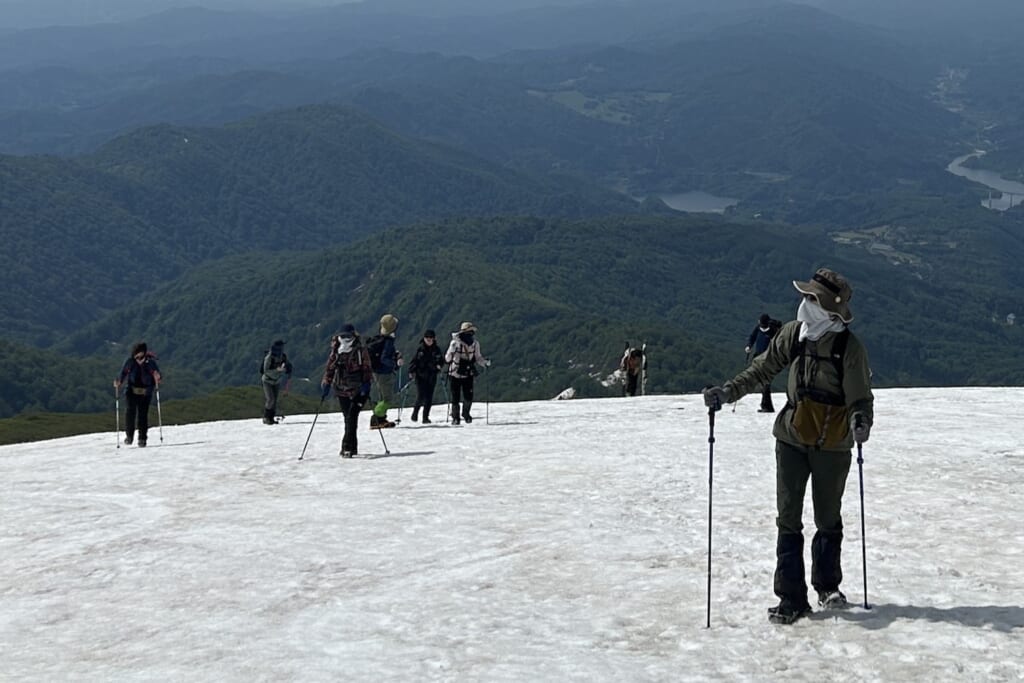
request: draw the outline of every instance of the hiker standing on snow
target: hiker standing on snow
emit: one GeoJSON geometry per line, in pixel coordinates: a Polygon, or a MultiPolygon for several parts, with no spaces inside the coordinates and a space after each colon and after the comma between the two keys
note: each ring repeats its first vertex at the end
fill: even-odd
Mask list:
{"type": "Polygon", "coordinates": [[[776,439],[777,563],[774,575],[774,591],[781,601],[768,611],[770,621],[789,624],[810,612],[804,568],[802,509],[807,483],[810,478],[816,530],[811,546],[811,583],[818,596],[818,604],[824,608],[843,607],[848,603],[839,588],[842,578],[840,550],[843,537],[841,504],[850,465],[852,444],[867,442],[873,421],[873,402],[867,353],[859,339],[846,328],[853,318],[848,304],[853,292],[844,276],[823,267],[808,282],[794,281],[793,286],[803,295],[794,321],[783,326],[763,354],[756,356],[748,367],[731,380],[703,391],[706,406],[716,409],[762,387],[789,365],[786,405],[774,421],[773,434],[776,439]]]}
{"type": "Polygon", "coordinates": [[[419,409],[423,409],[423,424],[430,424],[429,415],[431,408],[438,375],[443,366],[444,360],[444,355],[437,345],[435,331],[427,328],[409,366],[409,378],[416,381],[417,394],[411,418],[415,423],[418,419],[419,409]]]}
{"type": "Polygon", "coordinates": [[[476,327],[470,322],[463,322],[458,332],[452,333],[452,339],[444,358],[449,365],[448,370],[450,390],[452,424],[456,425],[460,424],[460,393],[462,398],[461,417],[467,424],[472,422],[471,411],[474,395],[474,378],[478,372],[476,366],[490,367],[490,361],[483,357],[479,343],[475,338],[476,327]]]}
{"type": "MultiPolygon", "coordinates": [[[[757,324],[749,335],[745,352],[749,356],[758,356],[766,350],[772,338],[776,335],[782,324],[780,321],[772,319],[767,313],[761,313],[757,324]]],[[[767,413],[775,412],[771,396],[772,390],[771,381],[762,388],[761,404],[758,412],[767,413]]]]}
{"type": "Polygon", "coordinates": [[[359,414],[369,399],[371,382],[373,377],[369,359],[369,355],[353,325],[347,324],[342,327],[341,332],[333,337],[331,348],[321,383],[322,400],[326,399],[333,388],[344,417],[344,431],[341,448],[341,457],[349,458],[358,453],[358,439],[357,435],[359,414]]]}
{"type": "Polygon", "coordinates": [[[288,393],[292,371],[292,366],[283,349],[285,341],[275,340],[263,361],[262,366],[261,381],[265,400],[264,405],[263,423],[270,425],[276,424],[276,409],[282,386],[281,380],[283,379],[283,393],[288,393]]]}
{"type": "Polygon", "coordinates": [[[638,389],[640,376],[643,364],[643,353],[641,349],[637,348],[629,348],[625,353],[620,363],[620,370],[624,372],[626,381],[625,388],[625,394],[631,397],[635,397],[638,389]]]}
{"type": "Polygon", "coordinates": [[[395,336],[399,320],[394,315],[386,314],[380,318],[380,332],[367,342],[378,399],[374,406],[369,428],[374,429],[395,427],[397,423],[387,420],[387,411],[395,403],[396,389],[396,372],[403,364],[402,354],[395,347],[395,336]]]}
{"type": "Polygon", "coordinates": [[[138,447],[145,447],[147,443],[148,423],[148,412],[154,391],[158,388],[161,378],[155,355],[149,353],[146,343],[140,342],[133,346],[131,356],[125,361],[118,376],[114,381],[115,392],[120,392],[122,385],[126,387],[125,395],[127,400],[125,428],[126,432],[125,445],[132,445],[137,427],[138,433],[138,447]]]}

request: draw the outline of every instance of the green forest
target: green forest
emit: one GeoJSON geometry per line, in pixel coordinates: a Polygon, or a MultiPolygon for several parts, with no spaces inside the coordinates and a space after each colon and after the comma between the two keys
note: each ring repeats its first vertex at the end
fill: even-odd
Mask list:
{"type": "Polygon", "coordinates": [[[78,28],[66,64],[41,57],[54,34],[40,28],[31,46],[18,31],[1,50],[17,68],[0,68],[0,231],[8,263],[0,273],[0,427],[14,438],[38,438],[109,421],[113,377],[133,342],[144,339],[159,354],[169,412],[205,419],[258,415],[255,366],[272,339],[283,338],[296,369],[293,393],[314,407],[329,336],[347,321],[369,336],[385,312],[399,317],[398,347],[409,356],[426,327],[445,335],[467,319],[477,324],[484,353],[495,362],[483,381],[493,400],[547,399],[570,387],[580,396],[613,396],[622,390],[606,382],[626,343],[648,343],[652,393],[693,392],[742,368],[746,338],[761,311],[787,321],[798,303],[791,282],[825,265],[845,273],[854,285],[854,330],[865,340],[877,386],[1024,384],[1019,315],[1024,315],[1024,206],[1001,212],[981,207],[990,190],[945,171],[951,159],[978,149],[986,153],[972,164],[1020,181],[1024,162],[1020,91],[1006,82],[1008,68],[1024,62],[1020,43],[992,35],[956,44],[876,28],[803,5],[694,11],[690,4],[650,3],[650,15],[623,17],[610,5],[573,27],[559,23],[583,10],[547,15],[546,28],[474,18],[478,36],[500,36],[510,49],[492,52],[464,35],[420,36],[422,49],[392,49],[384,38],[364,49],[332,43],[316,55],[295,44],[285,59],[240,44],[193,41],[202,12],[150,40],[167,54],[129,69],[104,62],[84,46],[105,44],[110,55],[127,54],[129,29],[78,28]],[[721,215],[672,211],[661,197],[699,191],[733,200],[721,215]]]}

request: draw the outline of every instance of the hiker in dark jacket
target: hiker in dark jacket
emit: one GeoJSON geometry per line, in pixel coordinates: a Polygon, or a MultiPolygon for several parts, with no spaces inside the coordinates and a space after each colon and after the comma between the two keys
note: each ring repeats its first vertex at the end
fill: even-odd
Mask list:
{"type": "MultiPolygon", "coordinates": [[[[745,350],[747,356],[758,356],[766,350],[771,340],[781,327],[782,322],[772,319],[767,313],[762,313],[757,323],[749,336],[745,350]]],[[[775,412],[771,396],[772,390],[771,381],[762,387],[761,403],[758,412],[767,413],[775,412]]]]}
{"type": "Polygon", "coordinates": [[[276,423],[277,406],[280,392],[288,393],[293,368],[284,351],[284,341],[276,339],[265,357],[262,364],[261,382],[265,398],[263,420],[264,424],[272,425],[276,423]]]}
{"type": "Polygon", "coordinates": [[[479,343],[475,338],[476,327],[470,322],[463,322],[458,332],[452,333],[452,339],[445,355],[445,361],[449,364],[448,369],[450,392],[452,424],[460,425],[460,398],[462,402],[461,417],[467,424],[472,422],[471,409],[474,397],[474,379],[477,373],[476,366],[490,367],[490,361],[484,358],[481,352],[479,343]]]}
{"type": "Polygon", "coordinates": [[[853,292],[846,279],[835,271],[820,268],[809,282],[792,282],[802,296],[796,320],[783,326],[764,352],[754,358],[749,366],[733,379],[704,391],[705,404],[714,410],[760,388],[788,366],[787,403],[774,421],[773,434],[776,438],[777,560],[773,588],[781,603],[768,611],[770,620],[788,624],[810,612],[804,566],[802,511],[807,482],[810,478],[816,530],[811,546],[811,583],[817,593],[819,605],[826,608],[846,606],[846,599],[839,587],[842,579],[840,556],[843,533],[841,506],[854,443],[867,442],[873,422],[873,401],[867,352],[857,337],[846,326],[854,319],[848,305],[853,292]]]}
{"type": "Polygon", "coordinates": [[[357,434],[359,414],[369,399],[370,388],[373,377],[368,353],[353,325],[345,324],[340,333],[333,337],[331,348],[321,383],[322,399],[326,399],[332,389],[338,399],[344,419],[344,432],[340,453],[342,457],[348,458],[358,454],[358,439],[357,434]]]}
{"type": "Polygon", "coordinates": [[[125,361],[118,376],[114,381],[115,391],[119,394],[124,385],[127,406],[125,426],[126,434],[124,441],[125,445],[131,445],[138,429],[138,447],[145,447],[147,443],[148,423],[148,413],[154,391],[158,389],[161,378],[155,355],[150,353],[146,343],[140,342],[133,346],[131,356],[125,361]]]}
{"type": "Polygon", "coordinates": [[[444,353],[437,347],[435,331],[429,328],[424,334],[415,354],[409,365],[409,373],[410,379],[415,381],[417,389],[417,394],[411,418],[414,422],[418,420],[419,412],[423,408],[422,424],[431,424],[429,417],[438,375],[444,364],[444,353]]]}
{"type": "Polygon", "coordinates": [[[378,398],[374,405],[369,428],[374,429],[395,427],[396,423],[387,419],[387,410],[395,404],[397,389],[396,384],[398,371],[403,364],[402,354],[395,347],[395,337],[399,320],[393,314],[386,314],[380,318],[380,331],[366,343],[371,355],[373,376],[378,398]]]}

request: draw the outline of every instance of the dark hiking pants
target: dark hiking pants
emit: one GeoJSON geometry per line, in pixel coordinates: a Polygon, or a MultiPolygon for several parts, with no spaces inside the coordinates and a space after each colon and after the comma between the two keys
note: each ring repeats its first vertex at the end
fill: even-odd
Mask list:
{"type": "Polygon", "coordinates": [[[781,598],[801,605],[806,603],[807,590],[803,557],[802,510],[807,484],[810,479],[816,532],[812,541],[811,552],[812,561],[811,584],[817,592],[826,592],[838,589],[842,576],[840,556],[843,533],[841,505],[851,461],[851,451],[829,451],[796,446],[776,441],[777,478],[777,563],[774,579],[774,592],[781,598]]]}
{"type": "Polygon", "coordinates": [[[630,397],[636,396],[638,385],[639,373],[635,374],[627,372],[627,377],[626,381],[625,394],[630,397]]]}
{"type": "Polygon", "coordinates": [[[464,418],[470,415],[472,405],[474,396],[474,377],[470,377],[460,378],[452,376],[450,379],[451,403],[451,413],[453,421],[460,419],[460,393],[462,398],[461,415],[464,418]]]}
{"type": "Polygon", "coordinates": [[[417,395],[414,406],[414,416],[422,407],[423,411],[423,417],[429,419],[429,415],[433,400],[433,395],[435,390],[437,379],[436,373],[431,375],[416,373],[416,381],[417,395]]]}
{"type": "Polygon", "coordinates": [[[126,394],[127,401],[126,414],[126,436],[133,438],[137,426],[139,439],[146,442],[148,430],[148,413],[152,397],[148,394],[134,394],[130,386],[126,394]]]}
{"type": "Polygon", "coordinates": [[[276,414],[276,407],[278,402],[280,389],[278,384],[264,381],[262,384],[265,401],[264,406],[264,419],[273,419],[276,414]]]}
{"type": "Polygon", "coordinates": [[[358,439],[357,435],[359,416],[364,404],[355,399],[343,396],[338,398],[341,411],[344,417],[344,431],[342,442],[341,450],[350,452],[354,454],[358,454],[358,439]]]}

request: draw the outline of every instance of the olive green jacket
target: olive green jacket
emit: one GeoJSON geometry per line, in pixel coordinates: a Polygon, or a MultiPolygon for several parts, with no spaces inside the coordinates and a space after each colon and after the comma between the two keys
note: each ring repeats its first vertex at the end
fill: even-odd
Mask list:
{"type": "MultiPolygon", "coordinates": [[[[829,355],[838,333],[829,332],[816,341],[805,340],[804,387],[823,390],[843,397],[851,427],[858,418],[869,427],[873,424],[873,396],[871,390],[871,374],[867,353],[857,337],[850,332],[843,356],[843,372],[841,385],[837,369],[829,355]]],[[[797,401],[798,373],[799,363],[792,356],[801,325],[797,320],[783,326],[772,340],[767,350],[754,358],[746,369],[724,385],[732,402],[749,393],[757,392],[785,368],[791,365],[787,386],[787,403],[777,416],[773,429],[773,437],[798,447],[806,447],[797,437],[792,425],[793,412],[797,401]]],[[[845,449],[853,448],[852,428],[840,448],[845,449]]]]}

